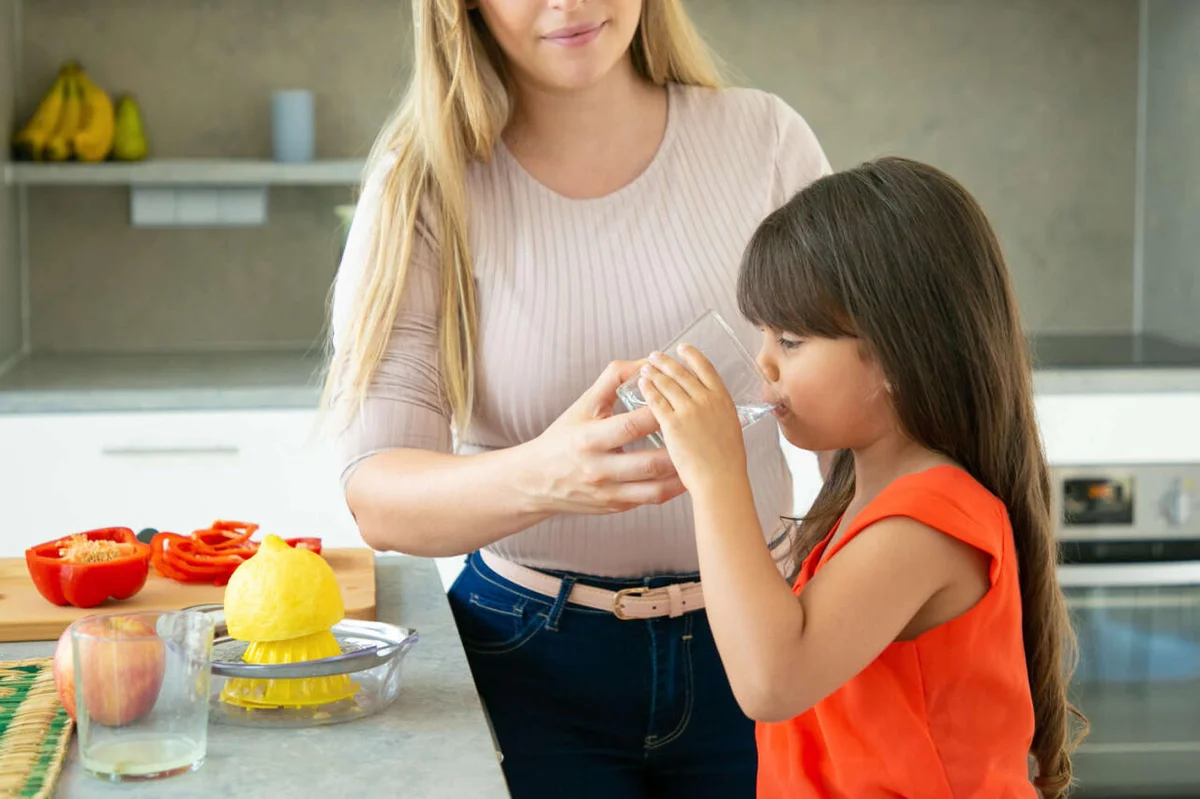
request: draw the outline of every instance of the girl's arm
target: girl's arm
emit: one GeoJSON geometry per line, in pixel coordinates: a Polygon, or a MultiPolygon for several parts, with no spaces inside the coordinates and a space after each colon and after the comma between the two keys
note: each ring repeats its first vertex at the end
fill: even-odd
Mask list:
{"type": "Polygon", "coordinates": [[[950,586],[965,568],[978,568],[974,549],[914,520],[896,517],[877,522],[850,541],[796,597],[780,575],[766,547],[753,503],[740,424],[731,398],[708,361],[691,347],[680,350],[691,372],[671,360],[655,354],[642,382],[642,391],[661,426],[665,443],[681,479],[692,495],[701,574],[708,617],[735,696],[749,717],[765,721],[789,719],[802,713],[861,671],[900,635],[930,599],[950,586]]]}
{"type": "Polygon", "coordinates": [[[801,714],[860,672],[900,635],[926,603],[967,568],[973,568],[971,547],[914,520],[897,516],[874,523],[848,543],[797,596],[781,578],[764,543],[747,480],[732,479],[722,485],[707,481],[691,485],[702,581],[708,618],[735,695],[745,714],[759,721],[781,721],[801,714]]]}

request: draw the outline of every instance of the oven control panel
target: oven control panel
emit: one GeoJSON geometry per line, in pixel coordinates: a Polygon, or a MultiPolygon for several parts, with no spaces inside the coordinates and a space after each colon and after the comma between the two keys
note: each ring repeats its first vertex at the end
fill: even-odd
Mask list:
{"type": "Polygon", "coordinates": [[[1059,537],[1065,540],[1090,540],[1200,538],[1200,464],[1051,467],[1053,509],[1059,537]]]}

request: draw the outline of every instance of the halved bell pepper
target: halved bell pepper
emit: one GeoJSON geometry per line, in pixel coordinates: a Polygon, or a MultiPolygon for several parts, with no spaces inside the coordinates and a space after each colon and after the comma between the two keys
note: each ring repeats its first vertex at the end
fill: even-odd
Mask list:
{"type": "Polygon", "coordinates": [[[27,549],[25,554],[28,570],[37,589],[47,600],[57,605],[70,605],[81,608],[94,608],[110,598],[121,600],[130,598],[142,589],[148,577],[151,552],[150,547],[139,541],[130,528],[115,527],[98,529],[71,535],[27,549]]]}

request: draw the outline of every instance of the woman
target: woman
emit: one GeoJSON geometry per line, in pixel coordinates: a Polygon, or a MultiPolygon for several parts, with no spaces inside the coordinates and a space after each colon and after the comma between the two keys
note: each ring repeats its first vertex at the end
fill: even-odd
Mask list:
{"type": "MultiPolygon", "coordinates": [[[[732,698],[703,610],[689,503],[666,453],[639,441],[657,427],[649,409],[612,416],[616,387],[635,371],[628,361],[662,344],[708,307],[738,321],[734,282],[741,251],[761,218],[830,168],[808,124],[781,100],[758,91],[721,89],[712,59],[677,0],[473,0],[416,0],[416,64],[407,97],[375,145],[333,296],[333,344],[326,400],[348,418],[340,437],[347,501],[369,546],[424,556],[472,554],[449,596],[471,666],[502,751],[513,797],[752,797],[756,764],[753,727],[732,698]]],[[[768,536],[790,504],[790,481],[774,423],[760,423],[747,432],[759,517],[768,536]]],[[[757,336],[742,322],[739,331],[750,346],[757,336]]]]}

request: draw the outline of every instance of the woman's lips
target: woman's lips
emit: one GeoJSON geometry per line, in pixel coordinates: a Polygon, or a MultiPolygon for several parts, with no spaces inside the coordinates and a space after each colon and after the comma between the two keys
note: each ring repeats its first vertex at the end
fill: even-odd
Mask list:
{"type": "Polygon", "coordinates": [[[587,44],[594,40],[602,30],[606,23],[602,22],[597,24],[578,25],[557,29],[543,38],[550,43],[566,47],[579,47],[587,44]]]}

